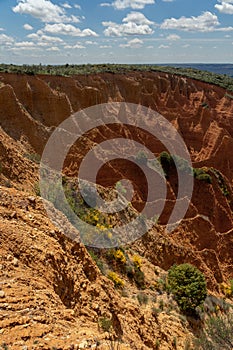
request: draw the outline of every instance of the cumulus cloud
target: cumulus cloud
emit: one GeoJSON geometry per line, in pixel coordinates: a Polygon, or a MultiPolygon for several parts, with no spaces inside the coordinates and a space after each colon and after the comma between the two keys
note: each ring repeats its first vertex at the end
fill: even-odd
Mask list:
{"type": "Polygon", "coordinates": [[[79,4],[75,4],[74,7],[75,8],[81,10],[81,6],[79,4]]]}
{"type": "Polygon", "coordinates": [[[77,17],[73,16],[73,15],[69,17],[67,16],[65,11],[62,7],[52,3],[50,0],[19,0],[19,3],[14,7],[11,9],[16,13],[30,15],[42,21],[43,22],[50,23],[48,22],[53,23],[72,22],[77,23],[80,21],[77,17]]]}
{"type": "Polygon", "coordinates": [[[60,51],[60,49],[58,47],[54,46],[51,47],[46,49],[46,51],[60,51]]]}
{"type": "Polygon", "coordinates": [[[162,49],[166,49],[171,48],[169,47],[171,46],[162,44],[157,48],[162,49]]]}
{"type": "Polygon", "coordinates": [[[135,38],[129,41],[125,44],[121,44],[120,47],[127,48],[125,47],[132,48],[141,48],[142,44],[143,46],[143,42],[142,40],[138,38],[135,38]]]}
{"type": "Polygon", "coordinates": [[[73,7],[69,4],[67,3],[63,3],[65,4],[62,4],[62,8],[63,7],[67,9],[71,9],[73,7]]]}
{"type": "Polygon", "coordinates": [[[30,24],[24,24],[23,27],[24,29],[29,31],[34,29],[33,28],[30,24]]]}
{"type": "Polygon", "coordinates": [[[103,7],[110,7],[113,5],[110,3],[101,3],[100,6],[103,7]]]}
{"type": "Polygon", "coordinates": [[[149,20],[140,12],[137,12],[133,11],[127,15],[122,21],[124,23],[133,22],[140,25],[149,25],[153,24],[153,22],[149,20]]]}
{"type": "Polygon", "coordinates": [[[102,25],[107,28],[103,31],[106,36],[114,36],[135,35],[144,35],[153,34],[154,32],[150,25],[154,23],[150,21],[141,13],[139,12],[131,12],[123,19],[121,24],[118,24],[114,22],[108,21],[110,22],[102,22],[102,25]]]}
{"type": "Polygon", "coordinates": [[[105,49],[112,48],[112,46],[110,45],[101,45],[100,47],[101,49],[105,49]]]}
{"type": "Polygon", "coordinates": [[[97,45],[99,44],[95,41],[92,41],[89,40],[85,41],[85,44],[88,45],[97,45]]]}
{"type": "Polygon", "coordinates": [[[74,45],[67,45],[63,48],[68,49],[85,49],[85,46],[81,45],[83,44],[78,43],[74,45]]]}
{"type": "Polygon", "coordinates": [[[63,35],[77,36],[81,37],[92,36],[97,37],[98,35],[97,33],[88,28],[81,30],[78,28],[70,24],[58,23],[54,24],[46,24],[44,28],[44,31],[52,34],[63,35]]]}
{"type": "Polygon", "coordinates": [[[21,41],[23,42],[19,42],[15,43],[15,46],[18,47],[34,47],[35,45],[36,44],[30,41],[21,41]]]}
{"type": "Polygon", "coordinates": [[[14,41],[13,37],[9,36],[5,34],[0,34],[0,44],[3,45],[10,45],[14,43],[14,41]]]}
{"type": "Polygon", "coordinates": [[[103,3],[99,5],[102,6],[112,6],[116,9],[119,10],[123,10],[127,8],[138,9],[143,9],[146,5],[153,4],[156,2],[153,0],[116,0],[111,3],[103,3]]]}
{"type": "Polygon", "coordinates": [[[161,26],[161,29],[172,29],[186,31],[209,32],[215,30],[217,26],[221,25],[220,24],[216,15],[211,13],[212,12],[207,11],[196,17],[193,16],[189,18],[183,16],[177,19],[175,18],[165,19],[161,26]]]}
{"type": "Polygon", "coordinates": [[[44,47],[49,46],[55,44],[55,45],[59,44],[63,44],[64,43],[62,39],[58,37],[50,36],[46,35],[41,31],[36,32],[38,33],[32,33],[28,35],[27,36],[27,37],[35,42],[36,42],[37,47],[38,46],[44,47]]]}
{"type": "Polygon", "coordinates": [[[233,1],[226,1],[226,0],[223,2],[220,3],[222,4],[216,4],[215,7],[220,12],[226,14],[233,14],[233,1]]]}
{"type": "Polygon", "coordinates": [[[175,34],[171,34],[167,36],[166,39],[171,41],[175,41],[180,39],[180,36],[175,34]]]}

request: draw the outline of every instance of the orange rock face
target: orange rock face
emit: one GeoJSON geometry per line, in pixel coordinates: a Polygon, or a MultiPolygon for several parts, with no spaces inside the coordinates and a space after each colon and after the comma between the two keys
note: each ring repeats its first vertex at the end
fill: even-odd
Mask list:
{"type": "MultiPolygon", "coordinates": [[[[38,165],[32,162],[27,155],[34,153],[42,154],[46,142],[54,128],[73,113],[85,108],[101,103],[125,101],[149,107],[158,112],[173,124],[184,140],[190,153],[194,168],[206,167],[212,178],[212,184],[195,179],[192,199],[185,217],[177,229],[171,234],[166,233],[164,229],[175,203],[178,181],[174,170],[167,179],[167,201],[160,219],[153,229],[141,239],[133,244],[133,249],[137,251],[151,263],[167,270],[174,263],[190,262],[199,267],[206,275],[210,289],[220,292],[220,283],[232,278],[233,254],[233,188],[233,100],[227,95],[225,90],[217,86],[190,79],[157,72],[132,72],[127,74],[111,74],[85,75],[70,77],[50,76],[46,75],[32,76],[0,73],[0,153],[2,186],[9,180],[17,189],[31,191],[38,178],[38,165]]],[[[85,265],[91,264],[84,247],[77,246],[79,260],[85,259],[84,267],[74,265],[75,251],[69,251],[66,262],[62,256],[63,246],[61,242],[54,248],[52,238],[45,235],[46,225],[51,229],[44,217],[41,229],[49,243],[42,255],[36,250],[40,267],[46,264],[51,265],[51,272],[41,271],[41,284],[53,283],[53,294],[61,314],[71,323],[75,319],[76,327],[82,327],[75,317],[82,315],[80,308],[90,315],[90,324],[94,322],[97,313],[88,309],[88,302],[78,300],[87,295],[76,286],[82,282],[93,296],[92,301],[101,304],[101,300],[93,290],[90,283],[93,277],[98,292],[110,306],[110,299],[115,300],[112,308],[114,316],[119,310],[120,316],[116,318],[116,322],[121,323],[120,318],[124,315],[122,301],[115,299],[110,285],[108,296],[104,294],[104,282],[92,266],[85,271],[85,265]],[[60,264],[67,273],[67,282],[57,279],[60,264]],[[75,281],[70,277],[74,266],[79,269],[79,280],[75,281]],[[64,305],[70,309],[74,309],[74,313],[64,316],[64,305]],[[88,274],[93,269],[94,277],[88,274]]],[[[122,130],[113,129],[90,132],[87,136],[87,141],[73,146],[64,164],[64,172],[68,175],[76,175],[79,163],[82,157],[93,145],[116,135],[126,136],[144,144],[157,155],[165,149],[158,140],[152,140],[150,135],[142,132],[135,136],[130,128],[122,130]]],[[[37,261],[33,263],[33,254],[25,245],[33,233],[27,220],[28,234],[22,233],[23,243],[16,236],[17,222],[14,217],[7,218],[6,210],[1,208],[0,214],[5,215],[0,227],[4,255],[2,264],[8,266],[7,257],[9,250],[20,259],[19,269],[21,280],[24,272],[20,270],[24,263],[31,277],[33,268],[39,276],[37,261]],[[11,232],[8,238],[7,223],[9,218],[11,232]],[[21,251],[15,243],[21,246],[21,251]]],[[[112,186],[121,178],[130,178],[134,184],[133,206],[140,211],[143,207],[147,194],[146,182],[135,164],[129,166],[119,160],[118,164],[109,162],[98,174],[98,183],[103,186],[112,186]]],[[[147,341],[145,334],[139,342],[152,344],[139,349],[152,349],[155,345],[151,340],[156,334],[152,332],[147,341]]],[[[20,209],[11,210],[8,202],[9,216],[14,210],[20,217],[20,231],[27,215],[20,213],[20,209]]],[[[41,317],[41,323],[48,325],[48,333],[51,332],[52,321],[42,315],[37,316],[35,310],[35,317],[41,317]]],[[[138,341],[139,332],[134,324],[133,329],[134,343],[138,341]]],[[[52,306],[48,300],[45,308],[52,308],[51,320],[57,317],[52,306]]],[[[19,194],[6,191],[5,196],[8,201],[10,195],[18,198],[19,194]]],[[[128,318],[133,318],[133,307],[128,304],[128,318]]],[[[10,277],[15,279],[17,275],[15,268],[10,268],[10,277]]],[[[37,298],[33,285],[30,292],[31,298],[37,298]]],[[[38,221],[42,211],[41,206],[35,215],[38,221]]],[[[42,332],[42,328],[37,328],[35,338],[42,332]]],[[[6,292],[13,299],[11,291],[6,288],[6,292]]],[[[29,333],[25,327],[23,331],[27,338],[29,333]]],[[[39,298],[37,304],[41,307],[43,301],[39,298]]],[[[54,334],[59,338],[59,326],[54,334]]],[[[23,322],[20,314],[18,323],[23,322]]],[[[39,241],[40,250],[44,245],[39,241]]],[[[110,307],[103,312],[110,312],[110,307]]]]}

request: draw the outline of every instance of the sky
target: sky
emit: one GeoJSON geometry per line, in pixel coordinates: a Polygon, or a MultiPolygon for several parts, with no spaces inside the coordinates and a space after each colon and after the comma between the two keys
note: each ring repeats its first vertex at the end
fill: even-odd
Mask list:
{"type": "Polygon", "coordinates": [[[100,0],[0,0],[0,62],[18,64],[61,64],[114,63],[147,63],[151,64],[174,63],[233,63],[233,0],[100,0]]]}

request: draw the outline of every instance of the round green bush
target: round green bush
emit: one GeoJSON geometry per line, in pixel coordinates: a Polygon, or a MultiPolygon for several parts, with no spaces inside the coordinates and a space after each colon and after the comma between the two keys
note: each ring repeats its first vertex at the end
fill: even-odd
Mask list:
{"type": "Polygon", "coordinates": [[[203,274],[194,266],[190,264],[184,263],[186,264],[176,265],[172,266],[168,271],[168,290],[174,295],[177,302],[181,310],[187,312],[195,312],[196,307],[201,305],[204,301],[207,295],[207,291],[205,278],[203,274]]]}

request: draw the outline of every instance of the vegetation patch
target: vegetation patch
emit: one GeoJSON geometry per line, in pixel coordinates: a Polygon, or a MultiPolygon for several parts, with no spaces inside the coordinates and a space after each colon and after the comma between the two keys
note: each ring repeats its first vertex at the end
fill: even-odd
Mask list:
{"type": "Polygon", "coordinates": [[[85,75],[102,73],[121,74],[126,74],[133,71],[146,72],[162,72],[180,76],[186,77],[219,86],[229,91],[233,91],[233,78],[227,75],[211,73],[211,72],[190,68],[181,67],[163,66],[156,65],[132,64],[93,64],[95,65],[88,64],[78,65],[70,64],[52,66],[54,65],[28,65],[0,64],[0,72],[33,75],[38,74],[42,74],[64,76],[71,76],[79,74],[85,75]]]}
{"type": "Polygon", "coordinates": [[[176,265],[172,266],[168,271],[168,290],[174,295],[177,302],[181,310],[191,314],[195,314],[197,307],[202,305],[207,295],[207,290],[205,278],[203,274],[194,266],[190,264],[186,264],[176,265]]]}
{"type": "Polygon", "coordinates": [[[119,288],[123,288],[125,283],[124,282],[119,276],[118,274],[113,271],[109,271],[107,277],[114,282],[115,287],[119,288]]]}

